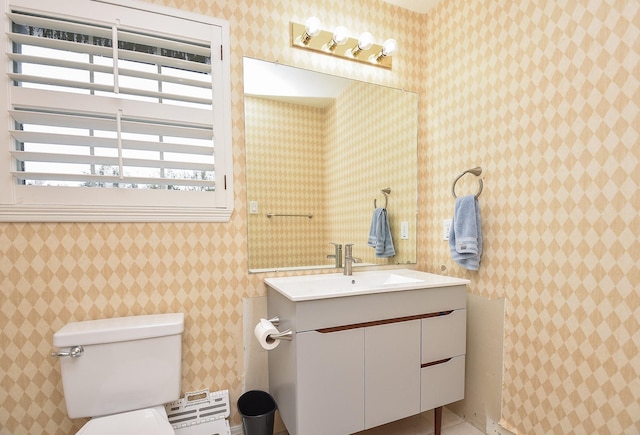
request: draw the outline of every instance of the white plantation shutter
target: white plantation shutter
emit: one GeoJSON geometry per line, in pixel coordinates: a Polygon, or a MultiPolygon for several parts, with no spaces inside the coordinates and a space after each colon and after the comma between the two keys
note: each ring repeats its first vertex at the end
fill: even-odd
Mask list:
{"type": "Polygon", "coordinates": [[[8,179],[11,192],[0,197],[0,220],[11,220],[11,214],[27,216],[40,209],[53,220],[167,220],[228,220],[232,210],[228,62],[222,57],[223,37],[228,37],[228,28],[200,21],[201,17],[155,8],[151,11],[141,10],[152,6],[131,1],[117,4],[88,0],[43,3],[35,0],[11,0],[7,13],[9,29],[5,33],[8,43],[7,62],[9,149],[4,158],[9,161],[8,179]]]}

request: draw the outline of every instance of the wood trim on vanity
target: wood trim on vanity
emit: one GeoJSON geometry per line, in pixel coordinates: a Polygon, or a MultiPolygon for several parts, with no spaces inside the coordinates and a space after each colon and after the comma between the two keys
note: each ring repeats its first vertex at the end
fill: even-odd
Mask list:
{"type": "Polygon", "coordinates": [[[448,310],[446,311],[442,311],[417,315],[408,316],[367,322],[344,325],[333,327],[317,329],[316,331],[323,334],[343,331],[355,329],[389,324],[422,319],[447,315],[451,314],[454,310],[448,310]]]}
{"type": "Polygon", "coordinates": [[[448,362],[449,361],[453,358],[451,357],[449,358],[443,359],[426,363],[421,364],[421,368],[423,368],[432,366],[448,362]]]}

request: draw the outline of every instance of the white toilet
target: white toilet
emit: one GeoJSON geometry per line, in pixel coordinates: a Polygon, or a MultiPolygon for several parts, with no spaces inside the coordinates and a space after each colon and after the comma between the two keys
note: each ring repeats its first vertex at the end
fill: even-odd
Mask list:
{"type": "Polygon", "coordinates": [[[168,420],[164,405],[180,397],[182,333],[184,329],[184,314],[180,313],[136,316],[69,323],[54,334],[53,343],[60,350],[51,355],[60,357],[64,396],[69,418],[92,417],[77,433],[82,435],[111,434],[154,435],[175,434],[168,420]]]}

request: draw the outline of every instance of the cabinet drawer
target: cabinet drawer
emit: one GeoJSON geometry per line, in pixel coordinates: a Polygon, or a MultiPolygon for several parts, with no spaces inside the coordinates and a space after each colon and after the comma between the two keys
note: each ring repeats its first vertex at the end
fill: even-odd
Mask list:
{"type": "Polygon", "coordinates": [[[421,368],[421,412],[425,411],[460,400],[464,398],[465,372],[465,354],[452,358],[445,362],[421,368]]]}
{"type": "Polygon", "coordinates": [[[427,363],[465,354],[466,352],[466,309],[455,310],[448,314],[439,316],[422,319],[422,352],[421,363],[427,363]]]}

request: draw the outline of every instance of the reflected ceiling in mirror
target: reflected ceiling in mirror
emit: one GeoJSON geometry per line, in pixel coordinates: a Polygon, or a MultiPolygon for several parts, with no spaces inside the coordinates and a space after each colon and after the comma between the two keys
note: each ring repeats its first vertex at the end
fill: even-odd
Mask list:
{"type": "Polygon", "coordinates": [[[248,58],[244,58],[244,88],[248,229],[248,259],[250,272],[335,267],[335,260],[326,256],[335,254],[332,243],[353,244],[353,256],[361,259],[361,265],[407,264],[416,262],[417,164],[418,98],[415,93],[248,58]],[[376,257],[375,250],[367,245],[375,203],[381,208],[385,202],[383,188],[391,188],[387,204],[387,213],[396,255],[389,258],[376,257]],[[406,238],[401,232],[402,227],[406,228],[406,238]]]}

